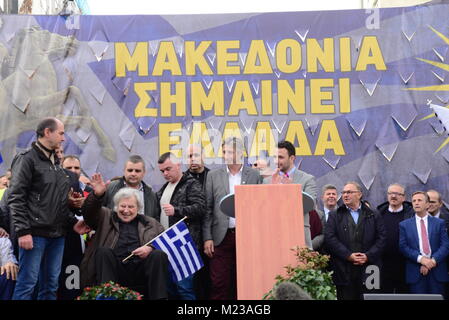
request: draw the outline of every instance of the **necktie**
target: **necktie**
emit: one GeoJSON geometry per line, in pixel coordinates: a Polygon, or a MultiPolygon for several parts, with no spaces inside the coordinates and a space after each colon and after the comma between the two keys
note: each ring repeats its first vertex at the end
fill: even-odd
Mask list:
{"type": "Polygon", "coordinates": [[[424,219],[422,219],[420,220],[421,232],[422,243],[423,253],[428,256],[429,254],[430,256],[430,249],[428,237],[426,228],[424,223],[424,219]]]}

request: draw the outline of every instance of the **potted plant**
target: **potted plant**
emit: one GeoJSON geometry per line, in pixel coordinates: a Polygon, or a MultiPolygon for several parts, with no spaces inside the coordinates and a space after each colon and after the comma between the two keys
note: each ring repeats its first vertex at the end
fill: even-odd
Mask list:
{"type": "Polygon", "coordinates": [[[314,300],[336,300],[336,288],[332,280],[332,271],[325,271],[329,260],[329,256],[320,254],[307,248],[301,248],[297,247],[292,250],[297,258],[298,264],[294,267],[290,265],[286,266],[286,276],[279,275],[275,278],[277,281],[272,289],[264,295],[263,299],[275,299],[274,294],[275,289],[281,282],[291,282],[296,284],[310,295],[314,300]]]}
{"type": "Polygon", "coordinates": [[[113,281],[109,281],[97,286],[89,287],[84,288],[83,292],[76,300],[142,300],[143,295],[126,287],[123,287],[113,281]]]}

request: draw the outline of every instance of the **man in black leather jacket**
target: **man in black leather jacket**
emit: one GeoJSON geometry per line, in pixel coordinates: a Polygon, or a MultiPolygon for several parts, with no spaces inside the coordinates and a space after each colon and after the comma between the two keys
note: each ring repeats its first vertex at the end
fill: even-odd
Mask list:
{"type": "MultiPolygon", "coordinates": [[[[172,153],[168,152],[162,155],[158,160],[158,167],[167,182],[162,187],[156,194],[161,208],[160,222],[166,228],[171,227],[186,216],[185,222],[193,239],[198,249],[202,247],[202,240],[201,223],[206,207],[205,196],[203,192],[201,184],[189,174],[183,174],[181,168],[181,163],[172,153]]],[[[182,300],[195,300],[196,296],[194,288],[194,277],[191,276],[176,283],[171,283],[169,290],[169,297],[182,300]]]]}
{"type": "Polygon", "coordinates": [[[19,249],[19,271],[16,288],[13,296],[13,300],[31,300],[39,277],[39,286],[37,300],[55,300],[64,247],[64,237],[69,227],[74,227],[77,232],[82,233],[86,230],[86,225],[76,220],[71,213],[68,206],[68,195],[71,185],[70,177],[59,165],[59,160],[55,155],[55,149],[59,147],[64,140],[64,124],[56,118],[46,118],[37,125],[37,141],[32,143],[31,148],[16,155],[12,164],[12,178],[8,202],[11,212],[14,229],[18,239],[19,249]]]}

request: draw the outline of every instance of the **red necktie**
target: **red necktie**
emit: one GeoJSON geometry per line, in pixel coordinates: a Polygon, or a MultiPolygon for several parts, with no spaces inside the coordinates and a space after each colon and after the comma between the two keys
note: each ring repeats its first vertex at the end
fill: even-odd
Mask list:
{"type": "Polygon", "coordinates": [[[424,223],[424,219],[421,219],[421,225],[420,223],[421,229],[421,233],[422,243],[423,253],[428,256],[429,254],[430,256],[430,249],[428,237],[426,228],[424,223]]]}

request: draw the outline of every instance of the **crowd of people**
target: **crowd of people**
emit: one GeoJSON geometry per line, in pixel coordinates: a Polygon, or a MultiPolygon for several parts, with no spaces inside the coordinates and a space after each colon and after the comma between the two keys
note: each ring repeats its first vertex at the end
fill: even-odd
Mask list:
{"type": "Polygon", "coordinates": [[[405,187],[395,182],[386,188],[386,202],[374,207],[364,200],[362,187],[356,181],[348,181],[341,191],[331,184],[326,185],[319,191],[313,176],[295,167],[295,146],[289,141],[279,141],[274,159],[275,169],[271,169],[266,159],[259,159],[251,166],[244,165],[244,146],[240,139],[233,137],[225,139],[222,144],[224,166],[211,170],[205,166],[201,146],[190,145],[187,150],[187,170],[183,172],[181,160],[168,152],[159,157],[157,165],[166,183],[157,191],[143,181],[146,173],[145,160],[139,155],[130,155],[124,166],[123,175],[106,182],[98,172],[89,177],[83,172],[80,159],[75,155],[63,155],[64,124],[56,118],[46,118],[39,123],[36,130],[37,138],[30,148],[15,155],[10,171],[0,178],[0,299],[29,300],[74,300],[88,286],[113,281],[141,292],[146,299],[219,300],[236,300],[236,220],[220,211],[220,200],[233,193],[236,185],[293,183],[302,185],[302,190],[315,200],[315,209],[304,213],[304,241],[308,248],[330,256],[329,270],[332,270],[339,300],[361,300],[364,293],[433,293],[448,296],[449,217],[438,190],[415,191],[408,203],[405,187]],[[202,256],[204,267],[190,277],[177,282],[169,274],[169,261],[165,253],[146,243],[182,219],[185,221],[194,242],[202,256]],[[369,286],[366,280],[371,275],[370,266],[378,267],[380,279],[379,285],[369,286]],[[73,277],[79,272],[80,279],[73,277]]]}

